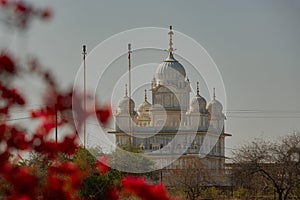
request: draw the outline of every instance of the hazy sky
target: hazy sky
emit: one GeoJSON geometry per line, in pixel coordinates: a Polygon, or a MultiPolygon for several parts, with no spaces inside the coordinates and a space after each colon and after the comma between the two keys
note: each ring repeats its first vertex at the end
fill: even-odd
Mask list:
{"type": "MultiPolygon", "coordinates": [[[[213,0],[201,1],[160,0],[142,1],[138,0],[116,1],[91,1],[68,0],[35,1],[31,0],[40,6],[49,5],[54,11],[54,18],[48,23],[34,22],[30,31],[17,40],[23,42],[24,51],[37,56],[47,68],[52,69],[61,82],[63,86],[72,85],[77,71],[82,61],[82,44],[86,44],[89,51],[110,36],[129,29],[143,27],[160,27],[167,28],[170,24],[177,30],[193,38],[204,47],[218,66],[224,81],[227,97],[227,118],[226,131],[233,136],[227,139],[227,152],[254,138],[260,137],[271,138],[286,134],[300,129],[300,11],[300,0],[267,0],[263,1],[257,0],[231,0],[217,1],[213,0]]],[[[149,75],[148,80],[152,79],[153,75],[149,75]]],[[[176,48],[176,40],[173,44],[176,48]]],[[[162,58],[166,57],[162,53],[162,58]]]]}

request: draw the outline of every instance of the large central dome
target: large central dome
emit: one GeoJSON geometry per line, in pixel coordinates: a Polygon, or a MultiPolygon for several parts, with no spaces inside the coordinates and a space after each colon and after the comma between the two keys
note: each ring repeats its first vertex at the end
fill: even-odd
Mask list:
{"type": "Polygon", "coordinates": [[[171,52],[170,51],[168,56],[164,61],[164,62],[159,65],[156,71],[155,77],[158,81],[162,81],[178,79],[185,79],[186,75],[186,73],[184,67],[173,57],[173,53],[171,52]]]}

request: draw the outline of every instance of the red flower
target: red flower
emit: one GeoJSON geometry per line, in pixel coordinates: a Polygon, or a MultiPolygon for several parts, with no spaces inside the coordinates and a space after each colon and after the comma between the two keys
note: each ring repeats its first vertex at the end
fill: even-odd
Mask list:
{"type": "Polygon", "coordinates": [[[30,200],[33,198],[31,197],[22,195],[18,196],[20,195],[14,195],[9,198],[7,199],[10,200],[30,200]]]}
{"type": "Polygon", "coordinates": [[[52,11],[48,8],[46,9],[45,10],[41,12],[41,18],[45,20],[46,20],[50,19],[52,15],[52,11]]]}
{"type": "Polygon", "coordinates": [[[46,118],[52,116],[56,115],[55,114],[55,110],[53,108],[47,107],[43,109],[40,109],[31,111],[31,116],[34,118],[44,117],[46,118]]]}
{"type": "Polygon", "coordinates": [[[11,168],[12,167],[10,163],[8,162],[10,157],[10,153],[7,151],[6,151],[0,154],[0,173],[2,173],[4,175],[12,175],[9,173],[11,168]]]}
{"type": "Polygon", "coordinates": [[[9,108],[10,107],[6,106],[2,108],[0,108],[0,116],[2,114],[7,115],[8,114],[8,110],[9,108]]]}
{"type": "Polygon", "coordinates": [[[78,148],[78,145],[76,141],[77,137],[76,133],[74,133],[73,136],[69,136],[65,137],[63,141],[62,142],[58,144],[58,151],[65,154],[71,155],[75,153],[78,148]]]}
{"type": "Polygon", "coordinates": [[[10,173],[10,175],[6,175],[4,176],[6,180],[10,182],[14,189],[14,194],[12,199],[18,199],[15,197],[35,197],[36,193],[36,189],[38,188],[38,180],[35,176],[30,173],[31,168],[25,167],[16,166],[12,168],[9,169],[11,170],[7,173],[10,173]]]}
{"type": "Polygon", "coordinates": [[[5,99],[9,100],[9,101],[11,105],[15,103],[20,104],[18,105],[23,105],[25,104],[25,100],[24,99],[19,93],[16,89],[10,89],[2,85],[0,81],[0,91],[2,92],[1,97],[5,99]]]}
{"type": "Polygon", "coordinates": [[[5,7],[7,4],[7,0],[0,0],[0,6],[5,7]]]}
{"type": "Polygon", "coordinates": [[[2,139],[3,141],[6,132],[8,128],[6,124],[0,124],[0,143],[2,139]]]}
{"type": "Polygon", "coordinates": [[[141,198],[143,200],[149,200],[156,199],[165,200],[169,200],[172,198],[168,197],[165,187],[162,184],[158,185],[153,185],[147,184],[144,178],[129,177],[125,177],[122,181],[123,189],[124,187],[125,192],[134,194],[141,198]]]}
{"type": "Polygon", "coordinates": [[[96,109],[96,113],[97,117],[101,124],[105,124],[108,123],[109,119],[111,115],[111,110],[109,106],[105,106],[104,108],[100,108],[96,109]]]}
{"type": "Polygon", "coordinates": [[[10,149],[12,147],[16,149],[25,150],[29,148],[29,143],[30,142],[26,141],[25,134],[24,132],[21,132],[16,129],[17,128],[12,128],[10,131],[10,136],[7,141],[7,145],[10,149]]]}
{"type": "Polygon", "coordinates": [[[28,11],[30,9],[21,1],[19,1],[19,2],[15,4],[15,11],[17,12],[24,13],[28,11]]]}
{"type": "Polygon", "coordinates": [[[5,53],[1,53],[0,56],[0,72],[3,71],[9,72],[10,73],[14,73],[15,71],[15,64],[11,57],[5,53]]]}
{"type": "Polygon", "coordinates": [[[96,167],[99,173],[103,175],[106,174],[109,170],[110,169],[108,165],[108,157],[106,156],[101,156],[99,160],[98,161],[97,160],[96,167]]]}
{"type": "Polygon", "coordinates": [[[43,199],[76,199],[77,191],[81,186],[82,180],[84,178],[84,174],[75,163],[71,162],[62,162],[64,163],[57,162],[56,164],[48,168],[47,179],[46,185],[44,186],[43,191],[43,199]]]}
{"type": "Polygon", "coordinates": [[[115,188],[108,188],[106,192],[106,199],[113,200],[119,200],[119,193],[117,189],[115,188]]]}

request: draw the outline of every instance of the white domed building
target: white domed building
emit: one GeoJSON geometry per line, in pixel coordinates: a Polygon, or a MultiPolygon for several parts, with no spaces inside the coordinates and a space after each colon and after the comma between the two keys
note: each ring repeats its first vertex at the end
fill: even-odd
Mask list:
{"type": "Polygon", "coordinates": [[[138,115],[136,119],[136,125],[140,127],[145,127],[150,125],[151,120],[150,116],[150,112],[149,112],[152,106],[147,100],[147,91],[145,90],[144,98],[144,102],[141,103],[138,107],[138,115]]]}
{"type": "Polygon", "coordinates": [[[116,120],[115,126],[116,130],[128,130],[128,122],[131,117],[134,121],[136,119],[137,115],[136,111],[134,110],[135,106],[135,102],[130,98],[128,97],[127,90],[127,86],[126,84],[125,96],[120,99],[118,103],[116,114],[115,116],[116,120]]]}
{"type": "Polygon", "coordinates": [[[120,148],[125,148],[131,145],[136,147],[140,147],[142,151],[148,155],[153,157],[157,156],[157,159],[168,159],[169,155],[182,154],[181,158],[167,167],[169,169],[180,168],[184,168],[185,159],[189,159],[192,156],[197,156],[204,153],[208,167],[216,174],[224,175],[225,151],[225,137],[232,135],[225,133],[224,124],[225,117],[222,104],[215,98],[215,91],[212,99],[208,104],[204,97],[200,95],[198,81],[196,87],[196,93],[190,100],[191,88],[184,66],[177,61],[173,55],[172,38],[173,32],[170,28],[170,45],[167,58],[158,66],[150,88],[152,95],[152,103],[148,102],[145,89],[144,100],[138,107],[136,113],[134,101],[128,97],[127,92],[119,102],[115,116],[115,130],[108,132],[116,135],[116,143],[120,148]],[[207,137],[212,137],[212,142],[208,142],[207,137]]]}

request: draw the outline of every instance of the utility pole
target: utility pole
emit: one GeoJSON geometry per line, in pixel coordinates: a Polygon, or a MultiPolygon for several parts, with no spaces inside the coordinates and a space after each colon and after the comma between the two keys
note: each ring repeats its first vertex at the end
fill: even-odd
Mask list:
{"type": "Polygon", "coordinates": [[[132,139],[132,129],[131,125],[132,127],[131,120],[132,120],[131,115],[132,115],[131,110],[131,51],[132,53],[131,49],[131,45],[129,42],[128,47],[128,68],[129,74],[128,83],[129,97],[128,108],[129,114],[129,118],[128,122],[129,128],[128,139],[129,137],[128,143],[129,147],[131,147],[132,139]]]}
{"type": "Polygon", "coordinates": [[[84,95],[83,99],[84,107],[84,119],[83,117],[84,121],[83,124],[84,140],[84,150],[86,147],[86,117],[85,119],[86,113],[86,53],[87,55],[86,50],[86,45],[83,45],[83,51],[82,55],[83,54],[84,70],[84,95]]]}

